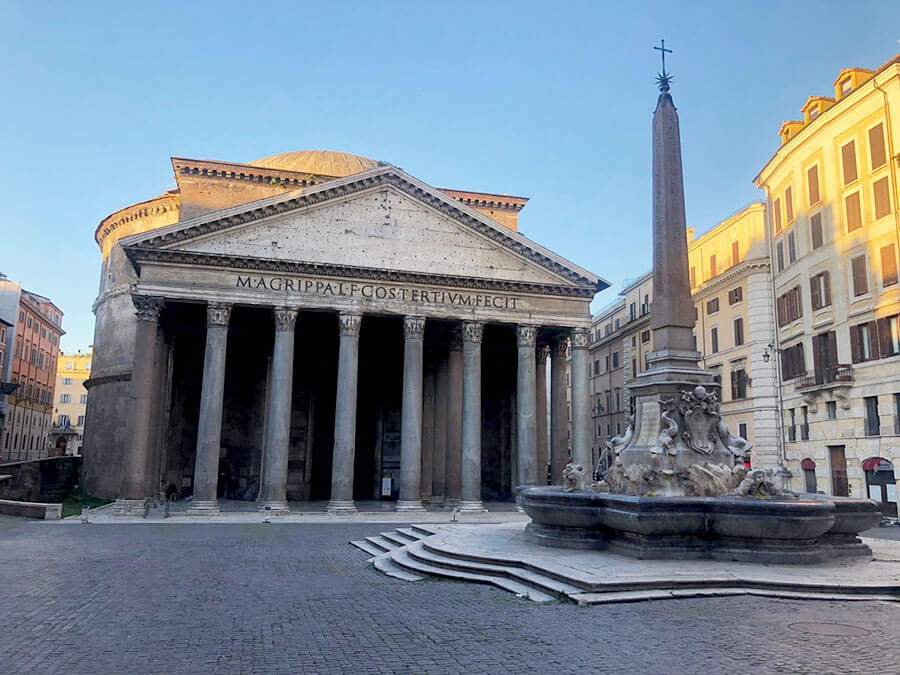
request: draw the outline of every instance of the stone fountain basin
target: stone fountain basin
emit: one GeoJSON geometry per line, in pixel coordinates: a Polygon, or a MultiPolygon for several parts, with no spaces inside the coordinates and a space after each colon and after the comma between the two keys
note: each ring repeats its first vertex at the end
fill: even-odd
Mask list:
{"type": "Polygon", "coordinates": [[[817,562],[837,555],[864,554],[869,550],[854,537],[857,532],[876,526],[881,516],[875,501],[862,499],[826,497],[822,495],[801,495],[795,498],[760,499],[731,497],[643,497],[582,491],[570,492],[551,486],[530,486],[519,489],[518,503],[532,520],[525,533],[528,540],[544,545],[571,548],[609,549],[645,558],[723,558],[772,562],[817,562]]]}

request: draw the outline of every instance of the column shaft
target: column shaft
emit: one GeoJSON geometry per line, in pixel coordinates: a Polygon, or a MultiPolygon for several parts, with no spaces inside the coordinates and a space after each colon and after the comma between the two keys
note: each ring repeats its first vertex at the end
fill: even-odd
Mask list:
{"type": "Polygon", "coordinates": [[[549,459],[548,450],[547,398],[547,374],[546,367],[548,352],[547,347],[542,345],[538,348],[536,366],[536,418],[537,440],[537,485],[547,485],[547,468],[549,459]]]}
{"type": "Polygon", "coordinates": [[[432,354],[428,354],[425,360],[423,391],[422,436],[421,489],[420,499],[424,502],[430,502],[432,494],[433,461],[435,432],[434,421],[436,390],[436,363],[432,354]]]}
{"type": "Polygon", "coordinates": [[[361,316],[357,314],[339,314],[340,336],[335,421],[331,497],[326,509],[329,513],[351,513],[356,511],[353,499],[358,377],[359,336],[361,321],[361,316]]]}
{"type": "Polygon", "coordinates": [[[132,423],[130,443],[123,454],[121,486],[114,511],[115,515],[146,515],[147,499],[153,492],[149,478],[150,450],[155,393],[154,386],[157,379],[154,375],[156,358],[158,354],[157,341],[159,315],[163,305],[163,298],[134,295],[133,300],[137,315],[132,374],[132,423]]]}
{"type": "Polygon", "coordinates": [[[458,506],[461,495],[462,443],[462,407],[463,385],[463,351],[462,332],[460,328],[456,328],[451,335],[451,340],[448,358],[447,413],[447,424],[445,458],[445,503],[451,506],[458,506]]]}
{"type": "Polygon", "coordinates": [[[447,442],[448,361],[445,355],[441,355],[438,360],[436,377],[434,417],[434,443],[432,477],[432,504],[443,504],[445,493],[446,448],[447,442]]]}
{"type": "Polygon", "coordinates": [[[403,386],[401,420],[401,456],[399,497],[396,507],[397,511],[423,511],[420,492],[422,449],[423,342],[425,321],[424,317],[408,316],[404,318],[404,347],[403,386]]]}
{"type": "Polygon", "coordinates": [[[220,453],[228,327],[231,309],[230,305],[210,303],[207,307],[207,327],[198,429],[193,492],[193,498],[187,513],[201,515],[218,513],[219,509],[217,498],[218,468],[220,453]]]}
{"type": "Polygon", "coordinates": [[[517,370],[517,476],[518,485],[533,485],[537,483],[537,434],[536,411],[536,363],[535,346],[536,326],[519,325],[517,329],[518,359],[517,370]]]}
{"type": "Polygon", "coordinates": [[[568,339],[558,339],[551,348],[551,389],[550,393],[551,417],[551,446],[550,450],[551,474],[551,484],[560,485],[562,481],[562,472],[568,460],[568,431],[569,427],[567,411],[566,358],[568,347],[568,339]]]}
{"type": "Polygon", "coordinates": [[[465,322],[463,328],[463,394],[462,417],[462,458],[460,510],[466,512],[485,512],[481,499],[481,459],[482,415],[481,404],[483,323],[465,322]]]}
{"type": "Polygon", "coordinates": [[[571,345],[572,381],[572,422],[573,456],[574,461],[583,466],[588,476],[592,470],[591,431],[592,424],[590,410],[588,332],[585,328],[574,328],[572,332],[571,345]]]}
{"type": "Polygon", "coordinates": [[[272,357],[271,380],[267,402],[262,481],[258,503],[261,510],[269,509],[278,512],[290,512],[286,496],[290,435],[295,335],[297,311],[292,309],[280,308],[274,310],[275,330],[272,357]]]}

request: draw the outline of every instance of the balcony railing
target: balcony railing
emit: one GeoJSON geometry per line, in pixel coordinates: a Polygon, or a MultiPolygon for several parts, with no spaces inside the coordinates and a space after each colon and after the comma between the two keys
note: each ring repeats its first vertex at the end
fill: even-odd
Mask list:
{"type": "Polygon", "coordinates": [[[797,378],[795,387],[798,391],[824,387],[837,384],[852,383],[853,379],[852,366],[848,364],[838,364],[833,366],[829,366],[813,372],[807,372],[797,378]]]}

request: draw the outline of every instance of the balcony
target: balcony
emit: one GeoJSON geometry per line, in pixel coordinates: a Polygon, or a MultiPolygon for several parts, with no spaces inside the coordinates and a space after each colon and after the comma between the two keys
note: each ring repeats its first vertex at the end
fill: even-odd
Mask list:
{"type": "Polygon", "coordinates": [[[838,364],[833,366],[828,366],[817,371],[805,373],[797,378],[795,384],[796,391],[804,391],[829,388],[837,386],[849,386],[853,381],[852,365],[846,364],[838,364]]]}

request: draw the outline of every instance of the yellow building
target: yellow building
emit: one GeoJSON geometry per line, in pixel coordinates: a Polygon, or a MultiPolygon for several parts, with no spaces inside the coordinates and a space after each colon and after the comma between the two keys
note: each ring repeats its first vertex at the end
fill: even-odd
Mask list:
{"type": "Polygon", "coordinates": [[[834,96],[811,96],[800,110],[804,119],[785,122],[780,129],[781,145],[753,182],[765,191],[769,208],[768,247],[774,270],[778,354],[783,388],[784,424],[788,465],[795,477],[794,488],[840,495],[869,496],[884,502],[886,512],[896,514],[897,488],[893,468],[900,459],[900,289],[897,254],[900,249],[900,214],[898,210],[897,147],[900,135],[900,55],[874,71],[861,68],[843,69],[834,82],[834,96]]]}
{"type": "Polygon", "coordinates": [[[80,454],[82,444],[88,392],[83,383],[90,378],[92,362],[93,348],[89,347],[85,352],[79,350],[73,354],[67,354],[60,350],[57,362],[53,425],[51,433],[52,447],[57,450],[64,449],[66,454],[72,455],[80,454]]]}

